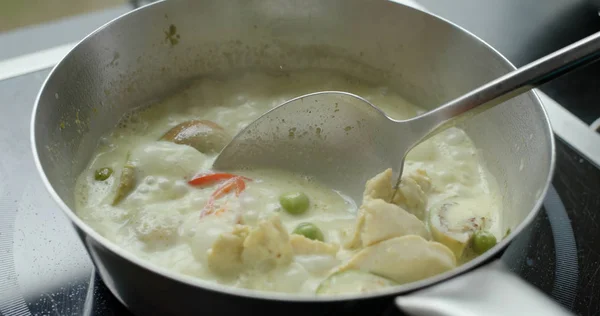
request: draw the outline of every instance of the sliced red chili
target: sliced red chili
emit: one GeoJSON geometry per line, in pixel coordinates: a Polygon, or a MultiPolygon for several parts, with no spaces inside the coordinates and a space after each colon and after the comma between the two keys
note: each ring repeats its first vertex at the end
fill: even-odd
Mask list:
{"type": "Polygon", "coordinates": [[[237,177],[235,178],[236,188],[236,196],[238,196],[244,191],[246,186],[243,178],[239,177],[237,177]]]}
{"type": "Polygon", "coordinates": [[[232,191],[232,190],[236,188],[237,182],[237,178],[235,177],[224,182],[220,185],[217,188],[211,196],[215,199],[218,199],[232,191]]]}
{"type": "MultiPolygon", "coordinates": [[[[188,180],[188,184],[196,186],[205,185],[224,180],[227,180],[236,177],[241,177],[237,175],[229,173],[210,173],[212,174],[208,174],[200,175],[196,177],[189,181],[188,180]]],[[[242,178],[245,180],[250,180],[249,178],[243,177],[242,178]]]]}
{"type": "Polygon", "coordinates": [[[214,204],[215,200],[219,199],[229,193],[235,189],[236,196],[238,196],[245,190],[245,186],[244,177],[239,176],[235,176],[229,179],[218,186],[216,190],[212,193],[205,207],[201,212],[200,217],[212,214],[214,210],[214,204]]]}

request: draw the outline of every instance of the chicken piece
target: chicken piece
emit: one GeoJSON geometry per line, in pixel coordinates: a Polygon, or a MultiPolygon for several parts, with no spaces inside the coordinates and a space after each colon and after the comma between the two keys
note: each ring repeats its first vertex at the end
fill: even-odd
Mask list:
{"type": "Polygon", "coordinates": [[[253,229],[243,243],[242,262],[246,265],[251,266],[263,271],[267,271],[272,269],[279,265],[285,265],[291,262],[293,255],[292,247],[289,240],[289,236],[287,230],[283,226],[278,216],[273,216],[268,220],[260,222],[257,228],[253,229]]]}
{"type": "MultiPolygon", "coordinates": [[[[149,245],[164,242],[170,242],[174,240],[178,237],[177,230],[180,224],[179,215],[166,213],[160,209],[156,210],[149,206],[148,208],[139,212],[134,219],[134,230],[138,238],[149,245]]],[[[158,205],[157,208],[161,208],[158,205]]]]}
{"type": "Polygon", "coordinates": [[[349,248],[366,247],[390,238],[399,237],[406,235],[417,235],[430,240],[430,235],[423,222],[416,217],[400,207],[394,204],[388,203],[380,199],[374,200],[366,200],[361,207],[359,216],[353,237],[345,246],[349,248]]]}
{"type": "Polygon", "coordinates": [[[216,274],[226,277],[230,277],[238,275],[243,269],[244,266],[241,257],[243,249],[243,245],[244,241],[249,234],[249,230],[248,226],[241,225],[237,225],[232,232],[224,233],[219,236],[212,246],[212,248],[207,251],[207,263],[210,270],[216,274]]]}
{"type": "Polygon", "coordinates": [[[128,155],[128,163],[135,167],[137,177],[140,182],[148,176],[158,177],[175,178],[184,179],[197,172],[199,167],[202,167],[206,159],[206,155],[189,146],[182,145],[165,141],[158,141],[156,142],[145,142],[134,147],[128,155]]]}
{"type": "Polygon", "coordinates": [[[423,222],[419,220],[416,216],[407,212],[407,211],[396,205],[378,199],[369,201],[363,204],[363,210],[365,214],[365,219],[361,234],[361,238],[363,246],[369,246],[378,242],[395,237],[400,237],[406,235],[417,235],[430,240],[430,235],[423,222]]]}
{"type": "Polygon", "coordinates": [[[292,249],[295,255],[328,255],[335,256],[339,249],[339,245],[327,243],[317,240],[312,240],[301,235],[293,234],[289,236],[292,249]]]}
{"type": "Polygon", "coordinates": [[[432,187],[431,179],[428,175],[425,169],[418,169],[413,173],[409,174],[408,177],[412,178],[420,187],[423,191],[424,193],[428,193],[431,191],[432,187]]]}
{"type": "Polygon", "coordinates": [[[361,209],[359,209],[359,214],[356,220],[355,228],[352,232],[351,238],[346,241],[344,245],[344,247],[348,249],[352,249],[359,248],[362,244],[361,235],[364,225],[366,216],[361,207],[361,209]]]}
{"type": "Polygon", "coordinates": [[[396,194],[392,202],[393,203],[405,209],[416,216],[419,220],[424,220],[426,211],[427,200],[427,195],[418,183],[413,176],[404,176],[401,181],[398,194],[396,194]]]}
{"type": "Polygon", "coordinates": [[[338,271],[359,270],[372,273],[392,280],[400,284],[412,282],[427,278],[447,271],[456,267],[456,259],[452,251],[445,246],[439,243],[425,240],[424,238],[414,235],[407,235],[407,236],[392,238],[366,248],[357,253],[346,263],[340,267],[338,271]]]}
{"type": "MultiPolygon", "coordinates": [[[[393,203],[403,208],[416,216],[419,220],[424,220],[427,201],[426,192],[431,191],[431,181],[425,170],[419,169],[412,173],[404,176],[400,184],[398,193],[394,197],[393,203]]],[[[375,199],[381,199],[387,202],[391,200],[393,192],[392,177],[393,176],[392,169],[386,169],[386,170],[367,181],[363,195],[363,202],[375,199]]]]}
{"type": "Polygon", "coordinates": [[[363,200],[365,201],[371,199],[381,199],[387,201],[391,200],[392,190],[392,170],[393,169],[389,168],[367,181],[365,185],[365,190],[363,194],[363,200]]]}

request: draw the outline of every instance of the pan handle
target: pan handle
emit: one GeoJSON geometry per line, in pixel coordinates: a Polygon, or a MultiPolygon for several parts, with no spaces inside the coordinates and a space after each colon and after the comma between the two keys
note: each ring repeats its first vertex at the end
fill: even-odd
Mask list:
{"type": "Polygon", "coordinates": [[[499,259],[470,272],[428,288],[403,296],[397,297],[395,301],[397,306],[408,315],[462,316],[481,315],[491,316],[518,315],[568,316],[573,314],[557,303],[507,269],[499,259]]]}

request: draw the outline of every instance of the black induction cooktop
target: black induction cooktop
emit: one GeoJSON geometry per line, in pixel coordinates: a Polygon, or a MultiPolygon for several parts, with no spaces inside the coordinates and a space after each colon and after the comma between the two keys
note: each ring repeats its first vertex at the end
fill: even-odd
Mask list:
{"type": "MultiPolygon", "coordinates": [[[[127,309],[110,293],[96,273],[71,225],[48,195],[35,170],[29,143],[29,121],[35,96],[49,70],[45,70],[0,82],[0,125],[4,129],[0,136],[0,203],[0,315],[10,316],[41,315],[129,315],[127,309]]],[[[557,138],[557,164],[554,179],[541,211],[535,220],[510,246],[502,256],[502,260],[515,272],[578,315],[592,315],[600,313],[600,233],[600,170],[557,138]]],[[[399,315],[394,307],[383,305],[369,311],[374,315],[399,315]]]]}

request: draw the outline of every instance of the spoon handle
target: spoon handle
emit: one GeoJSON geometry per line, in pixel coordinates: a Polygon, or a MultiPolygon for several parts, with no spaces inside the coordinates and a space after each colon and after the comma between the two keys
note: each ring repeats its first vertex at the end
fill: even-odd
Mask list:
{"type": "Polygon", "coordinates": [[[464,119],[468,118],[506,101],[571,71],[597,61],[600,57],[600,31],[561,49],[515,70],[443,105],[418,117],[408,120],[407,122],[414,121],[415,135],[421,136],[420,142],[456,124],[464,119]]]}

